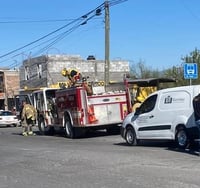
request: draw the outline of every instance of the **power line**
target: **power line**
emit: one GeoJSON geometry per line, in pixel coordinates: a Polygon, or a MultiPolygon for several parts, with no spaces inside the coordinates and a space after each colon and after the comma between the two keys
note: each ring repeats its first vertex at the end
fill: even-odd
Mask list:
{"type": "MultiPolygon", "coordinates": [[[[30,51],[40,46],[40,47],[45,44],[53,40],[55,40],[49,44],[48,45],[44,47],[40,50],[37,52],[33,54],[36,55],[43,52],[43,51],[47,50],[52,46],[64,38],[69,34],[71,33],[80,26],[86,21],[82,21],[82,20],[75,26],[74,26],[68,30],[49,39],[38,44],[37,45],[22,52],[18,53],[14,55],[10,58],[8,58],[4,60],[0,61],[0,64],[11,60],[12,59],[16,58],[16,57],[21,55],[28,51],[30,51]]],[[[89,20],[88,18],[87,20],[89,20]]]]}
{"type": "MultiPolygon", "coordinates": [[[[66,35],[70,34],[72,32],[80,26],[82,24],[80,24],[73,26],[73,27],[66,31],[60,34],[53,38],[54,39],[56,40],[54,40],[49,44],[38,51],[37,53],[41,53],[46,50],[47,50],[55,44],[61,40],[66,37],[66,35]]],[[[49,41],[52,40],[51,38],[49,41]]]]}
{"type": "MultiPolygon", "coordinates": [[[[74,22],[76,22],[74,21],[72,22],[71,22],[53,31],[42,37],[38,39],[23,46],[9,52],[1,56],[0,57],[1,58],[5,57],[16,52],[25,48],[42,40],[43,39],[44,39],[53,34],[63,29],[68,26],[74,22]]],[[[77,21],[77,20],[81,18],[78,18],[76,21],[77,21]]]]}
{"type": "Polygon", "coordinates": [[[45,47],[41,49],[38,53],[42,53],[43,51],[47,50],[55,44],[59,42],[61,40],[67,36],[75,30],[86,23],[90,20],[94,18],[96,15],[93,15],[89,17],[84,21],[82,21],[74,26],[68,30],[62,33],[58,36],[56,37],[57,38],[45,47]]]}
{"type": "Polygon", "coordinates": [[[2,58],[12,54],[27,47],[36,43],[50,36],[51,35],[52,35],[61,30],[76,22],[77,21],[79,21],[87,18],[88,16],[89,15],[94,12],[98,9],[102,8],[102,7],[104,3],[103,3],[96,8],[87,13],[80,17],[61,27],[51,32],[46,35],[45,35],[42,37],[23,46],[9,52],[5,54],[0,56],[0,58],[2,58]]]}
{"type": "MultiPolygon", "coordinates": [[[[28,23],[26,24],[39,23],[48,23],[57,22],[61,22],[72,21],[76,19],[50,19],[48,20],[33,20],[19,21],[21,20],[15,21],[0,21],[0,24],[24,24],[28,23]]],[[[98,19],[97,17],[96,19],[98,19]]]]}
{"type": "Polygon", "coordinates": [[[112,0],[108,2],[109,4],[109,6],[113,6],[127,1],[129,0],[112,0]]]}
{"type": "Polygon", "coordinates": [[[200,21],[200,17],[196,14],[195,15],[194,10],[191,9],[184,1],[180,1],[180,2],[183,6],[193,17],[199,21],[200,21]]]}
{"type": "MultiPolygon", "coordinates": [[[[57,29],[47,34],[42,37],[23,46],[9,52],[5,54],[0,56],[0,58],[2,58],[10,55],[16,52],[34,44],[56,33],[64,29],[70,25],[75,24],[73,27],[66,31],[52,38],[47,41],[43,42],[42,44],[46,43],[52,40],[53,40],[52,42],[45,47],[44,47],[39,51],[43,51],[48,49],[56,43],[64,38],[69,34],[82,25],[83,25],[96,16],[100,15],[102,10],[106,9],[105,8],[105,3],[102,3],[102,4],[80,17],[76,19],[69,19],[67,20],[72,20],[72,21],[57,29]],[[88,17],[91,13],[95,13],[95,14],[89,17],[88,17]],[[79,23],[76,23],[77,22],[79,23]]],[[[129,0],[113,0],[109,1],[107,1],[111,7],[112,6],[113,6],[123,2],[127,1],[129,0]]],[[[19,55],[21,55],[21,53],[15,55],[12,57],[15,57],[19,55]]],[[[46,20],[47,22],[50,21],[56,21],[56,20],[46,20]]],[[[41,45],[41,42],[40,44],[35,47],[37,47],[41,45]]],[[[66,21],[67,19],[63,19],[64,22],[64,20],[66,21]]],[[[32,49],[35,48],[34,46],[32,49]]],[[[27,23],[29,23],[28,20],[27,23]]],[[[33,21],[36,22],[38,21],[33,21]]],[[[38,22],[40,22],[39,20],[38,22]]]]}
{"type": "Polygon", "coordinates": [[[0,24],[20,24],[29,23],[27,24],[31,23],[29,24],[34,23],[38,23],[53,22],[61,22],[72,21],[76,19],[53,19],[51,20],[34,20],[20,21],[0,21],[0,24]]]}

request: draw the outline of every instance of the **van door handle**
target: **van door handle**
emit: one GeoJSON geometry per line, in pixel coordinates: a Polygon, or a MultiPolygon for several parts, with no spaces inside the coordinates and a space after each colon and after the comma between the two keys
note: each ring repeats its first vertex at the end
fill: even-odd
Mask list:
{"type": "Polygon", "coordinates": [[[155,115],[150,115],[149,118],[153,118],[154,116],[155,115]]]}

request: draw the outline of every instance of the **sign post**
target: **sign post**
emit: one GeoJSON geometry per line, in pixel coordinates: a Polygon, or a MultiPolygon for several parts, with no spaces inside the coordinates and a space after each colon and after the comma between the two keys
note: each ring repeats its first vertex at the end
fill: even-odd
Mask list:
{"type": "Polygon", "coordinates": [[[197,79],[198,77],[198,68],[197,63],[185,63],[184,66],[184,79],[190,79],[190,85],[192,85],[192,79],[197,79]]]}

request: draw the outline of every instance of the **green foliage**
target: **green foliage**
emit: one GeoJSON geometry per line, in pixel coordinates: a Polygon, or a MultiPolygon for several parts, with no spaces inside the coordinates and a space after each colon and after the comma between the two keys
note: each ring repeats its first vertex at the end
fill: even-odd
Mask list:
{"type": "Polygon", "coordinates": [[[137,64],[132,63],[132,66],[129,68],[131,69],[130,76],[135,79],[138,78],[158,78],[160,76],[160,72],[157,70],[152,70],[151,67],[148,67],[146,66],[144,61],[140,60],[137,64]]]}
{"type": "Polygon", "coordinates": [[[184,79],[184,74],[183,69],[184,63],[197,63],[198,67],[198,79],[194,79],[190,81],[193,85],[200,84],[200,49],[199,51],[196,47],[195,50],[189,53],[189,55],[185,55],[187,56],[181,58],[182,62],[180,65],[174,66],[171,68],[163,70],[163,71],[154,70],[153,71],[151,67],[147,67],[145,64],[145,62],[141,60],[138,63],[134,64],[133,62],[130,68],[131,70],[130,75],[133,79],[140,78],[157,78],[161,77],[172,78],[176,79],[176,83],[173,83],[165,84],[167,87],[182,86],[191,84],[189,79],[184,79]]]}
{"type": "Polygon", "coordinates": [[[196,47],[195,50],[189,53],[191,54],[187,55],[184,57],[182,59],[184,63],[198,63],[196,64],[200,65],[200,52],[196,47]]]}

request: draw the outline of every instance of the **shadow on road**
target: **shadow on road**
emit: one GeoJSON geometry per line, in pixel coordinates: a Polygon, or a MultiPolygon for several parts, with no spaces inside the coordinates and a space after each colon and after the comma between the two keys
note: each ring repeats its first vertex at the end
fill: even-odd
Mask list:
{"type": "Polygon", "coordinates": [[[175,147],[168,147],[167,150],[175,152],[183,153],[187,154],[200,156],[200,151],[199,144],[197,143],[195,144],[193,144],[188,147],[185,149],[183,149],[175,147]]]}
{"type": "MultiPolygon", "coordinates": [[[[112,133],[107,133],[107,131],[105,130],[89,130],[82,135],[74,139],[84,139],[98,137],[102,137],[116,135],[120,135],[118,134],[114,134],[116,133],[110,134],[112,133]]],[[[65,134],[63,130],[56,130],[54,133],[45,135],[40,133],[40,131],[38,130],[34,130],[34,132],[36,135],[37,136],[46,136],[61,137],[65,137],[65,134]]],[[[16,132],[18,133],[11,133],[14,135],[21,135],[21,132],[16,132]]]]}
{"type": "Polygon", "coordinates": [[[153,147],[160,148],[171,151],[176,152],[188,154],[193,155],[200,156],[200,149],[198,144],[194,144],[189,146],[188,148],[184,149],[177,148],[173,142],[159,141],[140,141],[140,143],[136,146],[131,146],[129,145],[125,142],[115,143],[114,145],[126,147],[141,147],[139,146],[146,147],[153,147]]]}

